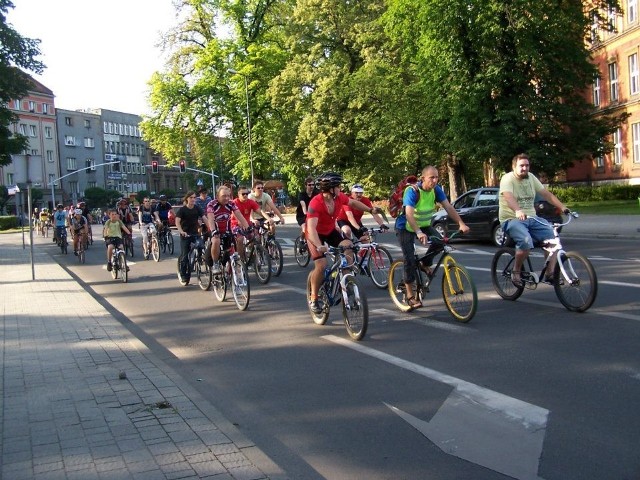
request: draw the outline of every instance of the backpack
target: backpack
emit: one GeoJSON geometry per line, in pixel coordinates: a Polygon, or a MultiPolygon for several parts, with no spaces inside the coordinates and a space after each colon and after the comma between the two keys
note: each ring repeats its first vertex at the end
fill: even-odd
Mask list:
{"type": "Polygon", "coordinates": [[[410,186],[417,191],[417,186],[418,178],[414,175],[409,175],[399,182],[393,191],[388,201],[388,208],[390,215],[394,218],[396,218],[403,213],[403,197],[406,187],[410,186]]]}

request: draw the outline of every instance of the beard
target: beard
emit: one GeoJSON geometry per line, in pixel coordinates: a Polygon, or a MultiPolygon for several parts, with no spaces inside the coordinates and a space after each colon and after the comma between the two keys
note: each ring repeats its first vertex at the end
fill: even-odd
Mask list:
{"type": "Polygon", "coordinates": [[[519,174],[514,172],[517,178],[520,179],[527,179],[529,177],[529,173],[527,172],[523,172],[525,173],[519,174]]]}

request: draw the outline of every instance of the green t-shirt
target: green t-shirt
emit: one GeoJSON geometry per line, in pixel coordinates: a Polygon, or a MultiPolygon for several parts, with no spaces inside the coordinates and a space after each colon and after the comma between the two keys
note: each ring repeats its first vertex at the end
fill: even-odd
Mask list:
{"type": "Polygon", "coordinates": [[[502,176],[500,183],[499,206],[499,221],[502,222],[515,218],[515,211],[508,206],[503,194],[505,192],[511,192],[514,196],[521,210],[528,216],[536,216],[534,205],[535,194],[545,188],[542,184],[533,174],[529,173],[528,178],[522,179],[518,179],[512,171],[502,176]]]}
{"type": "Polygon", "coordinates": [[[123,224],[121,220],[112,221],[108,219],[104,226],[105,237],[117,237],[122,238],[122,230],[123,224]]]}

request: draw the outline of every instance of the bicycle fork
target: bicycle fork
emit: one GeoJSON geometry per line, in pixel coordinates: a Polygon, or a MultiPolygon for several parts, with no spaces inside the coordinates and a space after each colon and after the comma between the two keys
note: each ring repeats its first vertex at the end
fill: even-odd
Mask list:
{"type": "MultiPolygon", "coordinates": [[[[347,281],[351,278],[355,278],[355,276],[351,273],[343,275],[340,279],[340,285],[342,297],[343,304],[346,309],[351,309],[351,303],[349,300],[349,293],[347,287],[347,281]]],[[[359,304],[360,300],[359,290],[356,283],[354,282],[354,286],[352,294],[354,295],[357,304],[359,304]]]]}

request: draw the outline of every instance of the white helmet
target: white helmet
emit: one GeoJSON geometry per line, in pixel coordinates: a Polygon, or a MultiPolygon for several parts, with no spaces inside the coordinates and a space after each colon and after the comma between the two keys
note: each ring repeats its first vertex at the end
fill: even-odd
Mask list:
{"type": "Polygon", "coordinates": [[[74,212],[75,215],[82,215],[82,209],[75,209],[74,212]]]}

